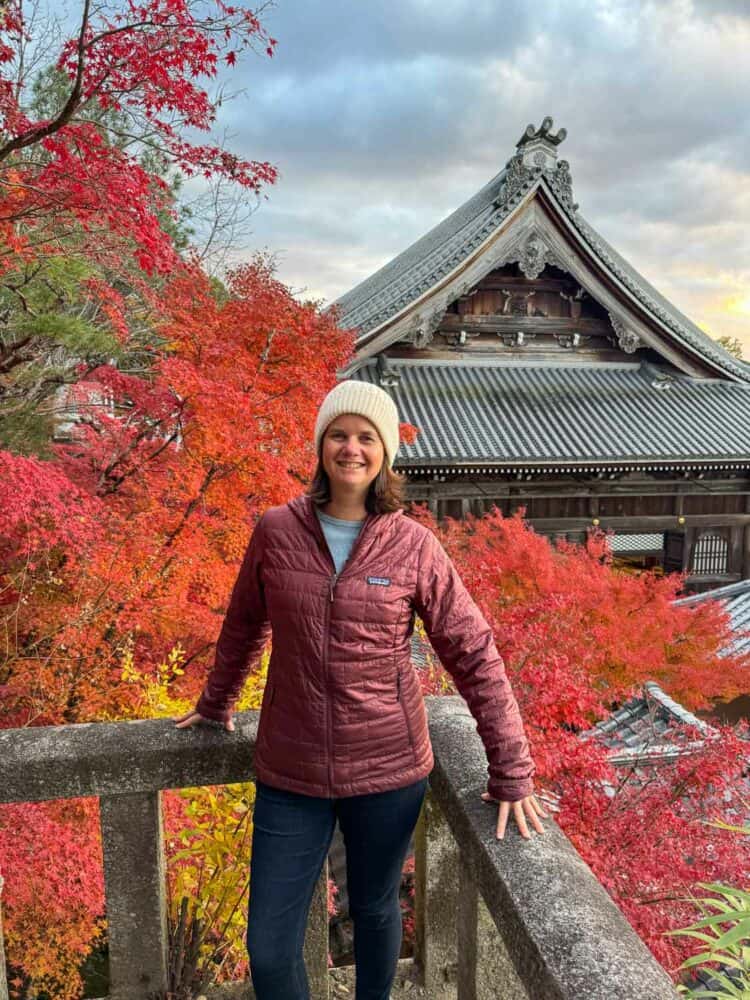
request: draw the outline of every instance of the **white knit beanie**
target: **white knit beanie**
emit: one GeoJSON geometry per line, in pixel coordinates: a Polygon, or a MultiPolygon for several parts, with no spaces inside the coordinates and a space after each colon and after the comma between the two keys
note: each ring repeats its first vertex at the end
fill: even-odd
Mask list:
{"type": "Polygon", "coordinates": [[[346,414],[354,414],[362,416],[369,420],[377,429],[383,442],[388,465],[392,467],[399,445],[399,419],[396,405],[388,394],[376,385],[356,380],[347,380],[339,383],[329,392],[322,403],[317,416],[314,435],[316,453],[319,453],[320,442],[329,424],[337,417],[346,414]]]}

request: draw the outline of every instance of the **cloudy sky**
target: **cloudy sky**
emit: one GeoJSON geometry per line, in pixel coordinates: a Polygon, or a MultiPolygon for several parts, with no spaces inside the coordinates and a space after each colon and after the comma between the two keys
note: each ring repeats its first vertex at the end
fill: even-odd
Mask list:
{"type": "Polygon", "coordinates": [[[331,301],[363,279],[463,202],[505,165],[526,125],[549,115],[569,132],[559,154],[571,163],[575,195],[583,215],[649,280],[711,334],[739,337],[750,360],[750,0],[387,0],[278,0],[265,14],[265,24],[279,42],[273,60],[248,55],[229,84],[246,92],[224,106],[220,124],[231,136],[231,148],[249,157],[274,161],[282,175],[256,213],[241,256],[265,247],[278,256],[280,277],[301,294],[331,301]]]}

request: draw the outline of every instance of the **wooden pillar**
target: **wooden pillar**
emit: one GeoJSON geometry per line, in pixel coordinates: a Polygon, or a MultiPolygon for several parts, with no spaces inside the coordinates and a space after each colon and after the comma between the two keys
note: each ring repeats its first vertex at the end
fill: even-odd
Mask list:
{"type": "Polygon", "coordinates": [[[108,930],[110,981],[109,1000],[127,1000],[166,992],[168,988],[168,933],[162,817],[159,791],[101,797],[100,810],[103,845],[105,893],[108,930]]]}
{"type": "Polygon", "coordinates": [[[475,517],[480,518],[485,514],[487,508],[485,500],[482,497],[473,499],[471,506],[471,512],[475,517]]]}
{"type": "Polygon", "coordinates": [[[728,532],[728,546],[727,573],[734,574],[742,575],[743,566],[745,526],[741,525],[733,525],[728,532]]]}
{"type": "Polygon", "coordinates": [[[696,540],[696,529],[692,527],[686,527],[682,562],[682,572],[689,572],[693,547],[696,540]]]}
{"type": "Polygon", "coordinates": [[[744,527],[742,554],[741,573],[743,579],[750,579],[750,524],[744,527]]]}

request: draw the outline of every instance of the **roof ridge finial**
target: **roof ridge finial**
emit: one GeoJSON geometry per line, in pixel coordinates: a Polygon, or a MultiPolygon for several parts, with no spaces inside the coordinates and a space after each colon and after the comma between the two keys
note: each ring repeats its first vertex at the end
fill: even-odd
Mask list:
{"type": "Polygon", "coordinates": [[[546,116],[538,129],[532,124],[528,125],[516,146],[516,152],[507,163],[495,203],[497,207],[512,208],[540,178],[544,177],[566,211],[576,213],[578,206],[573,201],[571,176],[568,161],[557,159],[557,148],[567,136],[567,131],[562,127],[554,134],[552,117],[546,116]]]}
{"type": "Polygon", "coordinates": [[[565,128],[560,128],[556,135],[552,135],[551,131],[554,125],[552,117],[546,116],[543,120],[541,125],[538,130],[532,123],[528,125],[521,138],[517,144],[517,148],[535,139],[543,139],[555,146],[559,145],[567,136],[567,132],[565,128]]]}
{"type": "Polygon", "coordinates": [[[528,125],[517,144],[516,149],[522,154],[525,165],[530,165],[542,166],[548,169],[553,167],[557,158],[557,152],[556,147],[560,145],[568,135],[565,128],[559,128],[556,134],[552,133],[554,123],[552,117],[548,116],[543,119],[541,126],[537,129],[532,123],[528,125]]]}

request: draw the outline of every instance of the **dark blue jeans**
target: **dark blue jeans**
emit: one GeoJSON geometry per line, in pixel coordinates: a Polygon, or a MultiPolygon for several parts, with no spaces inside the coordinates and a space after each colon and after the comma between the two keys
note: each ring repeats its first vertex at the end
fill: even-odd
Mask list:
{"type": "Polygon", "coordinates": [[[248,930],[247,942],[253,984],[257,1000],[309,1000],[309,987],[303,959],[303,943],[311,900],[338,819],[346,847],[348,892],[353,923],[356,972],[356,1000],[388,1000],[402,943],[402,927],[399,893],[402,868],[427,787],[427,779],[390,791],[333,799],[318,798],[285,791],[257,782],[252,849],[248,930]]]}

